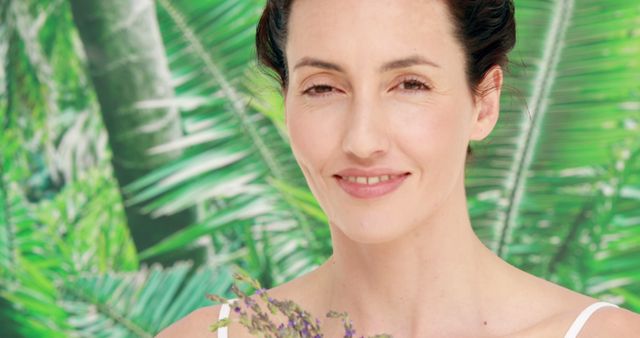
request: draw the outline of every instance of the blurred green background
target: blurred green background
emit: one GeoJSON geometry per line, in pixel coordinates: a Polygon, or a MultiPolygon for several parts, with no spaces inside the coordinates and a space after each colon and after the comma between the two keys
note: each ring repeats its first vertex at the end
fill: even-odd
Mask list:
{"type": "MultiPolygon", "coordinates": [[[[198,307],[212,304],[204,293],[235,297],[231,290],[233,266],[243,268],[269,289],[318,267],[332,253],[327,219],[309,191],[291,152],[283,123],[282,104],[275,82],[256,69],[254,41],[255,27],[265,0],[0,0],[0,337],[150,337],[198,307]]],[[[513,52],[502,98],[500,122],[489,139],[473,144],[475,154],[467,169],[469,209],[475,230],[482,240],[505,260],[529,272],[572,289],[640,312],[640,2],[624,0],[516,0],[518,43],[513,52]]]]}

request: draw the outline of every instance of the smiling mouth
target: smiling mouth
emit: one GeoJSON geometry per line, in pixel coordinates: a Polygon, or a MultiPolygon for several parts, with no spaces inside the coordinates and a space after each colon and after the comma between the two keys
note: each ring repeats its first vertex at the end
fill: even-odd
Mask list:
{"type": "Polygon", "coordinates": [[[390,193],[398,188],[411,173],[406,173],[399,175],[385,175],[369,177],[355,177],[349,176],[343,177],[338,175],[334,175],[339,186],[347,193],[351,196],[360,199],[366,199],[379,197],[390,193]]]}

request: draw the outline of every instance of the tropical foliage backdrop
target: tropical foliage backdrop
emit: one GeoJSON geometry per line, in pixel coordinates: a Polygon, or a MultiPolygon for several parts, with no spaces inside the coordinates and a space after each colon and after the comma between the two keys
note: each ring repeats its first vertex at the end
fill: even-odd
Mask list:
{"type": "MultiPolygon", "coordinates": [[[[290,150],[282,116],[282,101],[274,81],[256,68],[253,32],[265,0],[0,0],[0,337],[73,337],[77,336],[150,337],[198,307],[212,304],[204,293],[234,297],[230,290],[232,267],[242,268],[269,289],[318,267],[332,253],[327,219],[309,191],[290,150]]],[[[496,130],[487,140],[474,144],[474,157],[467,170],[469,209],[475,230],[489,247],[513,265],[572,289],[640,312],[640,3],[626,0],[516,0],[518,39],[503,93],[501,117],[496,130]]]]}

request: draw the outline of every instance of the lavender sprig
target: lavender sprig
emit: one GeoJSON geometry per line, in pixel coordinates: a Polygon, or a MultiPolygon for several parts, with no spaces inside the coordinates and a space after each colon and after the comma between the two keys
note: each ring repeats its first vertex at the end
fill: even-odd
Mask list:
{"type": "MultiPolygon", "coordinates": [[[[239,314],[239,322],[249,329],[249,332],[255,336],[267,338],[325,338],[320,328],[320,320],[312,317],[310,313],[304,310],[297,304],[290,300],[280,301],[270,297],[265,289],[261,287],[260,283],[242,271],[233,275],[234,279],[247,283],[256,290],[254,294],[258,296],[264,300],[270,313],[275,315],[278,311],[288,317],[288,322],[277,325],[272,322],[268,314],[263,311],[256,301],[241,291],[234,282],[231,288],[238,297],[232,308],[235,313],[239,314]],[[255,313],[249,318],[247,311],[243,310],[242,303],[255,313]]],[[[339,312],[331,310],[326,314],[326,318],[342,318],[343,325],[345,330],[344,338],[353,338],[356,332],[346,312],[339,312]]],[[[217,321],[209,327],[213,331],[230,324],[230,317],[217,321]]],[[[211,300],[222,303],[228,303],[228,300],[218,295],[208,294],[207,297],[211,300]]],[[[393,338],[388,334],[380,334],[366,338],[393,338]]]]}

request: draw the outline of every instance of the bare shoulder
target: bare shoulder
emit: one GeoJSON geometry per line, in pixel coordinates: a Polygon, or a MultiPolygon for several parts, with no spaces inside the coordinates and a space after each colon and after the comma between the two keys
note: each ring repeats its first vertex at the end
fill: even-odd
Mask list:
{"type": "Polygon", "coordinates": [[[580,337],[588,338],[605,337],[638,337],[640,334],[640,315],[626,309],[620,308],[604,308],[595,312],[585,325],[581,333],[580,337]]]}
{"type": "MultiPolygon", "coordinates": [[[[582,294],[541,278],[525,276],[517,285],[523,285],[522,289],[526,290],[524,298],[516,299],[518,303],[528,304],[528,308],[520,318],[523,323],[520,327],[505,336],[522,338],[545,337],[561,337],[566,334],[571,326],[582,312],[589,306],[602,300],[582,294]]],[[[609,307],[603,307],[593,313],[582,328],[578,336],[579,338],[630,337],[640,337],[640,315],[621,308],[609,307]]]]}
{"type": "Polygon", "coordinates": [[[201,308],[193,311],[188,315],[179,320],[163,330],[155,337],[160,338],[181,338],[185,337],[204,338],[216,338],[218,333],[210,331],[210,326],[217,321],[220,310],[222,305],[216,305],[201,308]]]}

